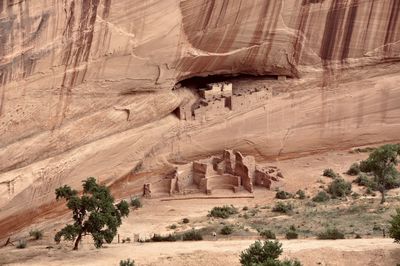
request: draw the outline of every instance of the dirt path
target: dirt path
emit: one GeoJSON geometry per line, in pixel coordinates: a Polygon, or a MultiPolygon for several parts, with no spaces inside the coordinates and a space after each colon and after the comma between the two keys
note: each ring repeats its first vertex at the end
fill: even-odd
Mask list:
{"type": "MultiPolygon", "coordinates": [[[[95,250],[89,246],[85,246],[77,252],[66,250],[46,250],[44,246],[35,247],[31,254],[23,254],[29,250],[1,250],[0,254],[11,253],[15,256],[19,253],[20,257],[28,257],[32,258],[22,262],[7,265],[35,265],[39,266],[62,265],[118,265],[120,260],[130,258],[135,259],[137,265],[173,265],[177,266],[206,265],[214,266],[240,265],[238,260],[240,252],[249,246],[254,240],[233,240],[229,241],[211,241],[189,242],[155,243],[114,244],[99,250],[95,250]]],[[[399,246],[390,239],[349,239],[347,240],[290,240],[292,241],[282,240],[284,251],[284,257],[298,258],[305,265],[367,265],[371,266],[378,265],[394,265],[400,261],[399,246]]]]}

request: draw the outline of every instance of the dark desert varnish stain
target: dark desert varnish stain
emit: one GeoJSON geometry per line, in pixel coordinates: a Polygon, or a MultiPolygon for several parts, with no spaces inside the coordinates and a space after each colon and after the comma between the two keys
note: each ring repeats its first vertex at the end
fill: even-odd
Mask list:
{"type": "Polygon", "coordinates": [[[306,27],[309,19],[310,13],[310,5],[309,0],[303,0],[301,4],[299,15],[297,19],[297,31],[296,38],[294,44],[294,54],[293,52],[294,61],[296,65],[299,63],[302,52],[304,39],[306,32],[306,27]]]}
{"type": "Polygon", "coordinates": [[[335,44],[339,36],[342,26],[343,22],[343,18],[346,10],[344,8],[343,4],[341,0],[333,0],[329,9],[326,20],[325,25],[323,37],[320,49],[320,56],[326,65],[326,60],[330,60],[333,59],[334,55],[335,48],[335,44]]]}
{"type": "Polygon", "coordinates": [[[69,14],[64,32],[64,39],[67,44],[63,58],[63,63],[65,66],[64,74],[60,90],[59,103],[57,106],[56,119],[53,129],[61,126],[63,119],[65,118],[66,112],[70,103],[71,93],[73,87],[83,82],[87,71],[87,65],[93,41],[94,29],[94,25],[96,21],[98,7],[100,0],[89,0],[81,2],[80,17],[78,23],[78,28],[76,32],[77,36],[74,38],[75,16],[75,1],[72,1],[69,10],[69,14]],[[83,70],[77,70],[81,63],[85,63],[85,66],[83,70]],[[69,74],[69,69],[72,69],[69,74]]]}
{"type": "Polygon", "coordinates": [[[359,0],[353,0],[350,5],[350,7],[346,21],[345,25],[345,29],[343,40],[341,46],[342,46],[342,50],[340,58],[342,60],[348,58],[350,49],[351,39],[353,35],[353,31],[356,18],[357,15],[358,5],[359,0]]]}
{"type": "Polygon", "coordinates": [[[109,17],[111,5],[112,0],[104,0],[104,8],[102,16],[103,19],[105,19],[109,17]]]}
{"type": "Polygon", "coordinates": [[[399,19],[400,7],[400,0],[392,0],[390,6],[390,13],[389,22],[386,31],[384,42],[384,51],[387,56],[390,52],[390,48],[389,44],[395,41],[396,34],[398,30],[399,26],[398,23],[399,19]]]}

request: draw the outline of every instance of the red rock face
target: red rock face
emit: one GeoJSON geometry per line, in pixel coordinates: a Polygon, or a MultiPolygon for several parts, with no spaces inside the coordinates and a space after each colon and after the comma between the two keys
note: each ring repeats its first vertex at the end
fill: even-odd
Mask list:
{"type": "MultiPolygon", "coordinates": [[[[256,0],[75,0],[33,1],[0,0],[0,208],[0,221],[20,211],[50,203],[54,198],[54,188],[65,182],[79,187],[81,180],[91,175],[112,182],[134,169],[153,170],[177,161],[203,157],[232,147],[261,159],[292,156],[371,143],[398,141],[400,125],[400,17],[400,2],[396,0],[278,0],[274,1],[256,0]],[[177,82],[190,77],[220,74],[283,75],[294,77],[286,82],[268,83],[274,95],[268,103],[247,107],[223,118],[195,125],[182,123],[171,113],[185,100],[194,98],[191,91],[171,90],[177,82]]],[[[248,86],[257,85],[259,81],[248,81],[248,86]]]]}
{"type": "Polygon", "coordinates": [[[348,59],[364,59],[368,57],[374,57],[375,63],[399,57],[399,48],[396,42],[400,39],[399,31],[400,23],[398,17],[400,5],[397,1],[343,1],[339,0],[327,1],[227,1],[193,1],[181,1],[183,29],[192,48],[200,51],[197,56],[184,58],[179,69],[190,76],[215,71],[221,73],[237,72],[259,74],[277,73],[297,76],[302,74],[306,65],[313,65],[326,66],[337,61],[342,64],[348,59]]]}

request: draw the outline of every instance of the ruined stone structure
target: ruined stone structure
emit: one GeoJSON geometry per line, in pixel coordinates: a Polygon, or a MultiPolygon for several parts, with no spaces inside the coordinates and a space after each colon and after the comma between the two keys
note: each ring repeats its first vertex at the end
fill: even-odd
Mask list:
{"type": "Polygon", "coordinates": [[[230,100],[230,109],[234,111],[244,109],[246,109],[250,107],[255,106],[267,100],[272,96],[272,92],[266,88],[262,89],[257,88],[253,90],[239,91],[240,90],[235,91],[230,100]]]}
{"type": "Polygon", "coordinates": [[[177,109],[176,114],[177,115],[179,119],[184,120],[188,120],[186,121],[192,120],[193,116],[192,104],[188,101],[186,101],[180,105],[177,109]]]}
{"type": "Polygon", "coordinates": [[[143,197],[147,198],[151,198],[151,184],[149,183],[147,183],[143,185],[143,197]]]}
{"type": "Polygon", "coordinates": [[[232,83],[212,83],[207,85],[207,88],[199,89],[200,99],[194,104],[187,101],[181,104],[177,109],[176,113],[179,119],[188,121],[193,120],[203,121],[207,118],[212,118],[226,113],[232,110],[239,110],[256,105],[269,99],[272,94],[269,89],[265,87],[261,89],[259,88],[255,88],[248,90],[234,89],[232,83]]]}
{"type": "MultiPolygon", "coordinates": [[[[253,156],[245,156],[238,151],[228,150],[224,150],[221,157],[215,156],[202,160],[196,161],[176,168],[173,174],[163,179],[151,184],[153,194],[185,195],[195,193],[204,193],[210,195],[215,189],[226,189],[235,192],[246,190],[252,194],[254,190],[254,186],[261,186],[271,190],[272,182],[278,182],[282,176],[279,170],[275,167],[261,167],[257,165],[253,156]]],[[[150,184],[145,184],[144,190],[144,194],[149,196],[150,184]]]]}

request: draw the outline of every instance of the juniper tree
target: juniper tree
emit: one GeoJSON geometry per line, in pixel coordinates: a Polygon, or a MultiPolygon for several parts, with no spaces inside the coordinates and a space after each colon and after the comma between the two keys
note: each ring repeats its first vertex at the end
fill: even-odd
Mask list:
{"type": "Polygon", "coordinates": [[[64,198],[67,202],[67,206],[72,212],[74,222],[65,226],[65,227],[55,234],[55,243],[59,243],[62,239],[74,242],[74,250],[77,250],[82,237],[86,235],[91,235],[93,239],[96,248],[100,248],[104,242],[111,243],[117,233],[117,229],[122,223],[122,217],[128,216],[129,212],[129,204],[124,200],[114,205],[114,200],[108,188],[102,185],[97,184],[95,177],[89,177],[83,183],[83,192],[80,197],[77,191],[66,185],[57,188],[55,192],[57,201],[64,198]]]}
{"type": "Polygon", "coordinates": [[[361,167],[363,172],[369,172],[373,173],[376,182],[378,186],[378,189],[381,194],[381,203],[385,203],[385,194],[386,190],[398,185],[398,181],[399,173],[395,166],[398,164],[398,157],[400,154],[400,144],[388,144],[380,147],[373,151],[369,156],[369,158],[361,163],[361,167]]]}

